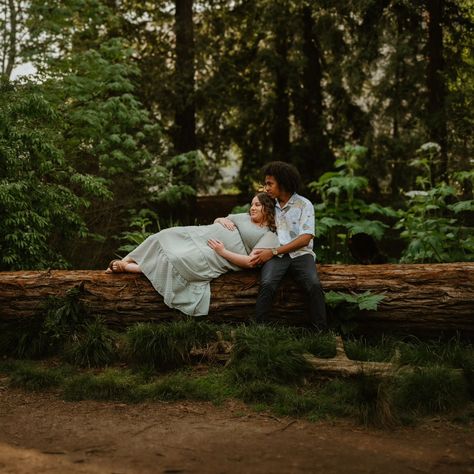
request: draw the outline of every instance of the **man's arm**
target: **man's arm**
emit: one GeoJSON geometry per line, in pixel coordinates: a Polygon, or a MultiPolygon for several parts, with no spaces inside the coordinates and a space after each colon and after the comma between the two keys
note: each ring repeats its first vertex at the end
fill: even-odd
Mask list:
{"type": "MultiPolygon", "coordinates": [[[[283,254],[289,253],[297,250],[308,245],[313,238],[313,234],[302,234],[297,237],[289,243],[282,246],[277,247],[278,255],[283,254]]],[[[273,257],[272,249],[255,249],[252,253],[250,261],[251,265],[259,265],[265,263],[273,257]]]]}

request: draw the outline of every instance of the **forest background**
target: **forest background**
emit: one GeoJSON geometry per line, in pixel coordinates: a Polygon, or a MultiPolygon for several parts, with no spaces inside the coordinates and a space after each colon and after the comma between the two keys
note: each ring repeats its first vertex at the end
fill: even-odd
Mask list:
{"type": "Polygon", "coordinates": [[[470,0],[313,0],[178,0],[172,1],[94,0],[0,0],[0,270],[59,268],[102,268],[115,253],[123,254],[149,234],[172,224],[196,224],[196,196],[207,192],[240,194],[245,202],[260,183],[259,169],[266,161],[283,160],[295,164],[304,176],[305,194],[315,202],[317,237],[315,246],[320,262],[374,261],[435,262],[474,260],[473,195],[474,2],[470,0]],[[380,250],[355,255],[347,250],[358,235],[380,241],[380,250]],[[220,178],[221,170],[230,164],[241,170],[229,188],[220,178]],[[15,79],[15,67],[28,63],[35,73],[15,79]]]}

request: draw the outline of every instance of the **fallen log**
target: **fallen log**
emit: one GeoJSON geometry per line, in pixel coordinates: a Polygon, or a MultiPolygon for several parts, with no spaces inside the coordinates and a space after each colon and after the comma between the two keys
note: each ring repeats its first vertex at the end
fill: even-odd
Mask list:
{"type": "MultiPolygon", "coordinates": [[[[377,294],[384,293],[386,298],[380,303],[377,311],[361,311],[354,319],[360,332],[396,331],[424,335],[454,332],[458,331],[469,336],[474,335],[474,263],[452,263],[448,264],[378,265],[317,265],[324,291],[359,292],[370,291],[377,294]]],[[[128,325],[140,321],[159,321],[175,319],[181,315],[178,311],[168,308],[143,275],[131,274],[106,274],[101,271],[51,271],[0,272],[0,323],[7,323],[34,317],[48,296],[63,296],[68,289],[80,285],[82,289],[82,299],[91,309],[92,314],[102,315],[109,324],[120,326],[128,325]]],[[[259,282],[259,272],[255,270],[229,273],[213,281],[211,285],[212,294],[209,320],[224,322],[248,321],[253,315],[259,282]]],[[[305,324],[307,320],[305,296],[288,276],[278,293],[273,310],[273,320],[299,325],[305,324]]]]}

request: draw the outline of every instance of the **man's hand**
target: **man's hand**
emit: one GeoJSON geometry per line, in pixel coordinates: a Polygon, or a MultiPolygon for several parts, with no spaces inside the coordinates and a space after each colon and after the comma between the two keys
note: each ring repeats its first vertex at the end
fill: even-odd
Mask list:
{"type": "Polygon", "coordinates": [[[224,227],[232,231],[236,229],[236,226],[230,219],[222,217],[220,218],[215,219],[214,223],[218,223],[222,225],[224,227]]]}
{"type": "Polygon", "coordinates": [[[265,263],[273,257],[273,254],[271,249],[257,249],[252,251],[250,258],[250,262],[252,266],[261,265],[265,263]]]}

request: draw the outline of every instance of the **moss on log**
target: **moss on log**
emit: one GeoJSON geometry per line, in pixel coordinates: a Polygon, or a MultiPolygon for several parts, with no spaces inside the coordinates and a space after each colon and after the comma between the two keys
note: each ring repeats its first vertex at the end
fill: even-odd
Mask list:
{"type": "MultiPolygon", "coordinates": [[[[450,264],[376,265],[318,265],[321,282],[326,291],[359,292],[369,291],[386,294],[377,311],[363,311],[355,319],[361,332],[399,331],[415,334],[428,334],[459,331],[465,334],[474,335],[474,263],[451,263],[450,264]]],[[[82,298],[90,308],[93,314],[101,315],[111,324],[121,326],[140,321],[160,321],[178,318],[181,313],[166,306],[144,276],[133,274],[106,274],[101,271],[52,271],[0,272],[0,324],[36,317],[38,310],[48,296],[62,296],[70,288],[81,285],[83,289],[82,298]]],[[[248,321],[253,315],[259,280],[259,271],[229,272],[211,283],[212,296],[209,319],[222,322],[248,321]]],[[[297,325],[306,324],[306,297],[288,276],[278,293],[273,312],[273,319],[297,325]]]]}

